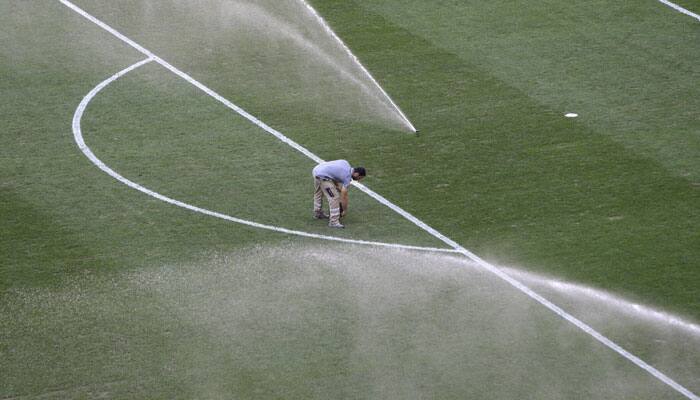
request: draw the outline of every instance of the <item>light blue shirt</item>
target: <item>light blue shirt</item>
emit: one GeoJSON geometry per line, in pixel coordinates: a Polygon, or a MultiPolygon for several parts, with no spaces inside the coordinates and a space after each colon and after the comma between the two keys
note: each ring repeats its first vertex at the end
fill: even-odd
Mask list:
{"type": "Polygon", "coordinates": [[[335,160],[318,164],[313,170],[313,175],[316,177],[330,179],[337,182],[341,182],[342,186],[347,188],[350,184],[352,180],[352,166],[345,160],[335,160]]]}

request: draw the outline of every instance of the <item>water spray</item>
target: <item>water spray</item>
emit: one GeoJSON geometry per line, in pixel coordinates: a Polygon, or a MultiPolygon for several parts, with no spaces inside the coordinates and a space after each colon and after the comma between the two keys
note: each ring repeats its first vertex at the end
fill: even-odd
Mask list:
{"type": "Polygon", "coordinates": [[[332,38],[338,42],[338,43],[347,54],[359,67],[362,71],[379,90],[402,119],[405,125],[414,133],[418,133],[418,131],[411,122],[397,105],[371,74],[340,38],[335,33],[326,22],[306,0],[299,0],[319,22],[324,29],[332,38]]]}

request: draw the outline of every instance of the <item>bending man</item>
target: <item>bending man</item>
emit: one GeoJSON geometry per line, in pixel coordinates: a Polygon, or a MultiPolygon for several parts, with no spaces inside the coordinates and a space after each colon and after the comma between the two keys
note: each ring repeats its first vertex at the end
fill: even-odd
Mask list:
{"type": "Polygon", "coordinates": [[[351,167],[349,163],[345,160],[337,160],[320,163],[312,171],[314,181],[314,218],[319,219],[324,219],[329,218],[329,227],[338,228],[345,228],[340,222],[340,218],[344,216],[348,209],[348,188],[352,180],[361,181],[366,175],[366,170],[362,167],[351,167]],[[324,194],[329,204],[330,217],[322,212],[322,204],[324,194]]]}

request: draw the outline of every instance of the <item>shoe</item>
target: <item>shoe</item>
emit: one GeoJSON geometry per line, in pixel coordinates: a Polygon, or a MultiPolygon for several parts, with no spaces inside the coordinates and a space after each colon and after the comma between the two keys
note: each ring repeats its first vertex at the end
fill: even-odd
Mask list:
{"type": "Polygon", "coordinates": [[[345,226],[343,224],[339,223],[329,223],[328,226],[332,228],[344,228],[345,226]]]}
{"type": "Polygon", "coordinates": [[[321,211],[315,211],[313,217],[315,219],[329,219],[329,216],[321,211]]]}

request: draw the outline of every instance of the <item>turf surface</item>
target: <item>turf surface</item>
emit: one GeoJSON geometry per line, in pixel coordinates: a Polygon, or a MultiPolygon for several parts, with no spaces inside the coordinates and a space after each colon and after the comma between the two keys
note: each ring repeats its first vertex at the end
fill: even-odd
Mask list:
{"type": "MultiPolygon", "coordinates": [[[[421,269],[433,262],[417,256],[420,273],[410,267],[411,258],[396,254],[394,261],[358,250],[368,261],[341,248],[325,254],[327,244],[256,230],[176,208],[128,188],[91,165],[73,143],[71,120],[78,103],[98,82],[145,57],[56,1],[16,2],[0,1],[0,87],[3,93],[0,180],[2,326],[0,396],[107,397],[270,397],[610,398],[617,394],[637,398],[674,398],[675,393],[538,307],[514,306],[525,300],[503,285],[485,279],[486,291],[505,300],[494,308],[484,307],[488,296],[470,298],[469,275],[432,276],[421,269]],[[353,271],[332,273],[333,261],[308,259],[309,246],[353,271]],[[363,276],[385,268],[376,285],[363,276]],[[284,310],[302,320],[284,323],[284,310]],[[239,307],[216,310],[217,300],[239,307]],[[533,322],[507,326],[527,315],[533,322]],[[210,312],[215,321],[197,319],[210,312]]],[[[220,3],[81,2],[77,4],[323,158],[345,158],[369,168],[368,185],[441,232],[494,263],[507,264],[598,287],[697,321],[700,317],[700,182],[699,102],[700,24],[656,2],[567,4],[555,0],[536,4],[396,1],[317,1],[312,2],[422,132],[417,136],[405,133],[356,99],[361,94],[282,39],[255,40],[255,31],[240,36],[220,3]],[[576,120],[562,117],[570,110],[581,114],[576,120]]],[[[310,219],[310,161],[152,62],[109,86],[90,103],[82,124],[86,140],[100,158],[126,177],[182,201],[259,222],[327,234],[324,225],[310,219]]],[[[439,247],[439,242],[359,192],[353,190],[345,237],[439,247]]],[[[698,343],[692,341],[683,363],[655,353],[653,342],[622,332],[616,339],[674,372],[690,388],[698,392],[698,343]]],[[[289,25],[304,19],[290,13],[293,4],[258,3],[289,25]]]]}

